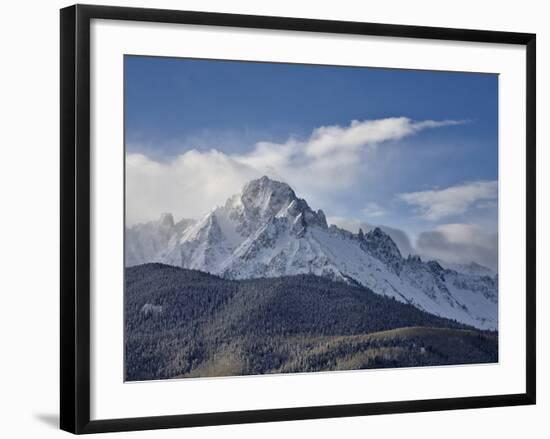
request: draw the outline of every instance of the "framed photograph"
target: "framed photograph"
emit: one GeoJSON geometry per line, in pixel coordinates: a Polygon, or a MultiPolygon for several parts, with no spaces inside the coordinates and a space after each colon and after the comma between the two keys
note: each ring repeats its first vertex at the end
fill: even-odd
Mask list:
{"type": "Polygon", "coordinates": [[[76,5],[61,10],[61,428],[74,433],[87,433],[535,404],[535,34],[163,10],[76,5]]]}

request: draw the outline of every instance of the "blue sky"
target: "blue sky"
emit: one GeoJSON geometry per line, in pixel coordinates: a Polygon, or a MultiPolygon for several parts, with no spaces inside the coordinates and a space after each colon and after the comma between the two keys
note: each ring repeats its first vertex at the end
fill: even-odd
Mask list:
{"type": "Polygon", "coordinates": [[[322,208],[330,219],[350,228],[361,223],[382,224],[404,231],[413,243],[440,232],[449,241],[480,239],[479,234],[494,235],[497,230],[498,128],[498,75],[488,74],[419,71],[388,69],[303,65],[125,56],[125,122],[128,186],[142,195],[128,198],[127,213],[133,222],[152,219],[165,210],[174,212],[176,216],[199,216],[209,209],[208,203],[219,204],[247,179],[263,173],[286,181],[316,209],[322,208]]]}

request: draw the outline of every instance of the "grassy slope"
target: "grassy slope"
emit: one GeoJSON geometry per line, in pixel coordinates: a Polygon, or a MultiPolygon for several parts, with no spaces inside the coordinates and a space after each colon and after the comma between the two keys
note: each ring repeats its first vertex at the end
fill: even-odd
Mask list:
{"type": "MultiPolygon", "coordinates": [[[[361,335],[310,337],[294,337],[287,340],[294,348],[283,364],[263,373],[293,373],[313,371],[327,371],[398,367],[416,367],[421,366],[484,363],[497,361],[497,334],[483,333],[474,330],[422,327],[407,327],[361,335]]],[[[181,377],[227,376],[246,374],[246,361],[242,352],[226,349],[181,377]]]]}

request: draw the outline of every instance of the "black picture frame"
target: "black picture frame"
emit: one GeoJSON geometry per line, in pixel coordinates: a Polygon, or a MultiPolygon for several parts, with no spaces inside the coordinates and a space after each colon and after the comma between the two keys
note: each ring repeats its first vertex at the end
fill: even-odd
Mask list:
{"type": "Polygon", "coordinates": [[[356,416],[535,404],[536,398],[536,227],[536,177],[535,173],[536,145],[536,34],[352,22],[167,10],[85,5],[75,5],[60,10],[60,62],[61,200],[60,343],[60,428],[77,434],[166,428],[356,416]],[[526,257],[526,389],[525,393],[487,396],[291,408],[214,413],[188,414],[120,419],[90,420],[90,132],[90,23],[91,19],[121,20],[315,32],[476,42],[521,45],[526,47],[526,160],[527,166],[526,257]]]}

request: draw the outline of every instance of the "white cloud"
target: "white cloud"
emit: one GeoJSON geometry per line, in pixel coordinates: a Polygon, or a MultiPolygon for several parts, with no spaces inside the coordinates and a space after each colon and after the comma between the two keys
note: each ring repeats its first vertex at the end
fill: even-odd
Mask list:
{"type": "Polygon", "coordinates": [[[155,219],[163,212],[173,213],[176,219],[185,218],[198,218],[216,206],[224,203],[228,195],[239,191],[246,182],[258,176],[253,169],[240,164],[225,154],[214,151],[202,153],[192,150],[167,163],[155,161],[141,154],[126,154],[126,216],[128,225],[155,219]]]}
{"type": "Polygon", "coordinates": [[[404,117],[375,120],[354,121],[348,126],[325,126],[314,129],[309,139],[301,140],[290,138],[285,143],[258,142],[250,152],[238,154],[228,154],[214,149],[204,152],[191,149],[168,162],[157,161],[142,154],[127,153],[126,177],[127,181],[127,220],[129,224],[154,219],[162,212],[172,212],[176,218],[201,216],[215,206],[223,203],[227,197],[239,191],[246,182],[261,175],[265,175],[287,182],[313,205],[326,208],[323,202],[329,194],[351,187],[364,172],[369,162],[369,153],[373,153],[381,143],[401,139],[425,129],[464,123],[463,121],[424,121],[416,122],[404,117]]]}
{"type": "Polygon", "coordinates": [[[487,206],[487,202],[496,201],[498,196],[498,181],[477,181],[447,188],[440,190],[431,190],[399,194],[399,198],[408,204],[415,207],[419,215],[428,220],[436,220],[455,215],[463,214],[471,207],[476,206],[480,207],[487,206]]]}
{"type": "Polygon", "coordinates": [[[250,153],[234,156],[235,159],[256,169],[260,172],[277,177],[304,190],[308,195],[318,190],[326,190],[348,188],[354,183],[368,164],[365,155],[374,153],[377,146],[385,142],[399,140],[425,129],[465,123],[461,121],[425,121],[417,122],[405,117],[398,117],[375,120],[352,121],[349,126],[323,126],[315,129],[307,140],[291,138],[284,143],[259,142],[250,153]]]}
{"type": "Polygon", "coordinates": [[[371,203],[367,203],[365,207],[363,208],[361,212],[367,217],[380,217],[385,216],[388,212],[388,211],[377,203],[373,202],[369,202],[371,203]]]}
{"type": "Polygon", "coordinates": [[[416,250],[424,259],[435,259],[452,263],[467,264],[473,261],[497,271],[498,271],[498,238],[496,233],[491,233],[484,231],[481,227],[471,224],[445,224],[437,227],[432,231],[420,233],[416,243],[416,250]]]}
{"type": "Polygon", "coordinates": [[[353,120],[349,127],[331,126],[320,127],[314,130],[305,148],[306,155],[313,157],[321,157],[334,154],[334,153],[353,152],[367,145],[373,145],[390,140],[398,140],[424,129],[464,123],[464,121],[431,121],[413,122],[408,118],[402,117],[362,121],[353,120]]]}

